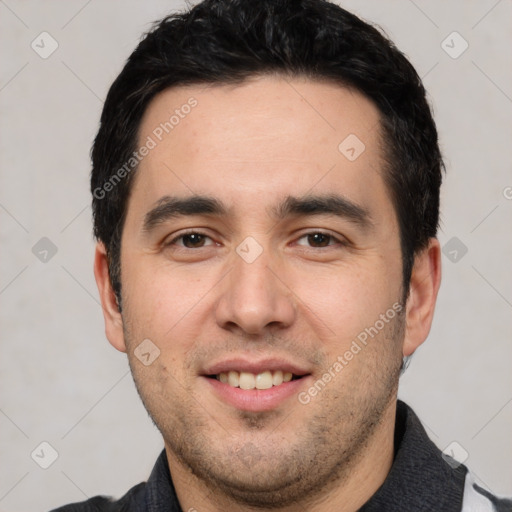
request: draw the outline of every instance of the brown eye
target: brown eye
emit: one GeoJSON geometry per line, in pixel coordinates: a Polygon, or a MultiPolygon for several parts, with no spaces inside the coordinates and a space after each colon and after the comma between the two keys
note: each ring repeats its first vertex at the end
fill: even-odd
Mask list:
{"type": "Polygon", "coordinates": [[[204,247],[207,237],[199,233],[191,233],[180,236],[180,238],[184,247],[191,248],[195,248],[204,247]]]}
{"type": "Polygon", "coordinates": [[[165,245],[167,247],[175,246],[175,248],[196,249],[202,248],[208,246],[214,245],[215,244],[211,237],[207,235],[200,232],[193,231],[189,231],[181,234],[173,238],[170,242],[166,242],[165,245]]]}
{"type": "Polygon", "coordinates": [[[330,245],[333,237],[324,233],[317,232],[319,233],[312,233],[307,235],[307,240],[310,246],[315,247],[325,247],[330,245]]]}

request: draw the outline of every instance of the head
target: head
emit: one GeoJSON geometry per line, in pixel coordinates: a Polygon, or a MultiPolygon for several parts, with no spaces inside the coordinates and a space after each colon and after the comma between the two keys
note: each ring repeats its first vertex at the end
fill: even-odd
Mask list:
{"type": "Polygon", "coordinates": [[[98,240],[95,269],[105,314],[107,337],[116,348],[127,352],[140,396],[163,435],[170,458],[238,501],[260,506],[266,503],[292,503],[302,493],[317,490],[348,473],[372,443],[373,435],[392,419],[402,357],[411,355],[428,335],[440,278],[437,232],[442,162],[435,127],[421,81],[411,64],[379,31],[334,4],[320,0],[284,1],[206,0],[187,12],[166,17],[142,40],[109,90],[92,152],[93,170],[91,179],[95,234],[98,240]],[[292,372],[295,378],[262,404],[239,396],[257,392],[224,389],[222,373],[239,368],[258,375],[265,387],[269,370],[292,372]],[[278,455],[271,472],[265,461],[278,455]]]}

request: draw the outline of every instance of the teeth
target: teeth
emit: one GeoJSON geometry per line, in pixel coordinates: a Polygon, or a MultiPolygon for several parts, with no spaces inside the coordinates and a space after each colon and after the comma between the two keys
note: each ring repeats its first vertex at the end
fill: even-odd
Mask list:
{"type": "Polygon", "coordinates": [[[275,371],[272,378],[272,384],[277,386],[278,385],[282,384],[283,380],[283,372],[279,370],[277,371],[275,371]]]}
{"type": "Polygon", "coordinates": [[[255,383],[256,389],[268,389],[272,387],[273,385],[273,381],[272,374],[270,371],[266,371],[261,373],[256,376],[255,383]]]}
{"type": "Polygon", "coordinates": [[[230,386],[235,387],[239,387],[239,380],[240,376],[238,372],[234,371],[230,371],[228,374],[228,382],[230,386]]]}
{"type": "Polygon", "coordinates": [[[292,380],[293,376],[292,372],[284,372],[280,370],[275,371],[265,371],[256,375],[248,372],[238,372],[236,371],[222,372],[215,377],[222,383],[227,383],[233,387],[238,387],[245,390],[259,389],[262,390],[270,388],[292,380]]]}
{"type": "Polygon", "coordinates": [[[255,388],[256,380],[254,374],[249,373],[245,372],[240,372],[239,385],[241,389],[249,390],[255,388]]]}

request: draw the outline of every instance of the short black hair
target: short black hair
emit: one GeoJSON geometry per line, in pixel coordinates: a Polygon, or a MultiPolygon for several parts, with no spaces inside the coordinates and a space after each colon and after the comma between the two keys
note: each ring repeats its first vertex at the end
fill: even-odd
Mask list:
{"type": "Polygon", "coordinates": [[[384,178],[398,218],[403,265],[403,287],[407,296],[415,253],[428,246],[429,238],[436,236],[439,219],[439,195],[443,166],[436,128],[420,77],[406,57],[377,29],[337,5],[325,0],[205,0],[185,12],[172,14],[160,21],[143,38],[110,88],[103,109],[99,130],[92,149],[91,189],[93,196],[94,235],[106,246],[111,283],[119,303],[121,287],[120,249],[123,226],[136,165],[126,167],[137,148],[141,119],[152,99],[163,90],[179,86],[198,84],[235,84],[259,75],[272,74],[332,82],[355,89],[374,103],[379,109],[385,167],[384,178]]]}

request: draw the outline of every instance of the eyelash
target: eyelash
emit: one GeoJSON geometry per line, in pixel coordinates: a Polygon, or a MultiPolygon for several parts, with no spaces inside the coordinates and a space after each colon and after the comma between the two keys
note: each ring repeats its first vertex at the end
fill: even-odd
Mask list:
{"type": "MultiPolygon", "coordinates": [[[[321,247],[317,247],[307,246],[308,249],[325,249],[334,247],[339,246],[346,246],[347,242],[333,235],[332,233],[320,230],[315,230],[303,234],[295,240],[295,244],[300,240],[312,235],[316,235],[317,234],[329,237],[333,243],[329,243],[327,246],[321,247]]],[[[215,245],[215,243],[211,237],[205,233],[197,230],[191,230],[179,234],[170,241],[163,244],[167,247],[170,246],[175,245],[177,241],[182,240],[185,236],[192,235],[199,235],[206,238],[210,239],[214,244],[208,244],[208,246],[215,245]]],[[[194,250],[193,248],[189,248],[184,246],[180,246],[181,249],[188,250],[194,250]]],[[[199,249],[204,247],[202,245],[199,249]]]]}

